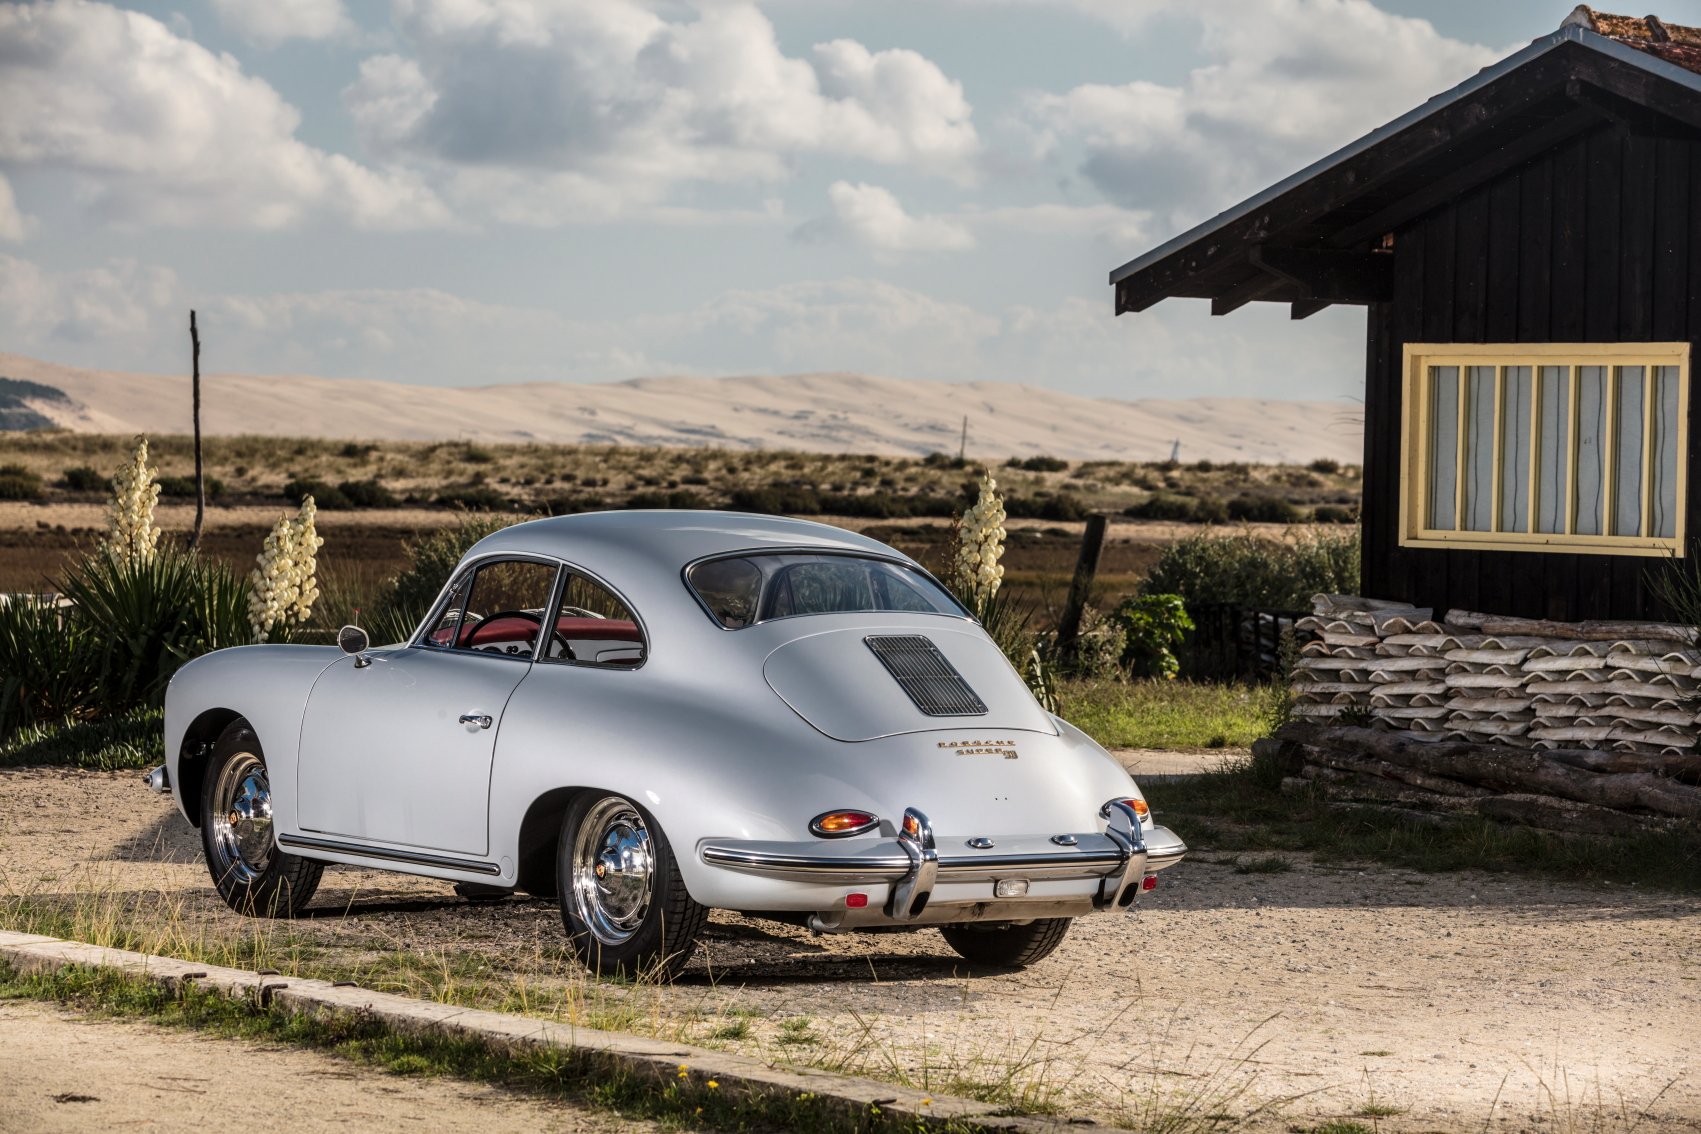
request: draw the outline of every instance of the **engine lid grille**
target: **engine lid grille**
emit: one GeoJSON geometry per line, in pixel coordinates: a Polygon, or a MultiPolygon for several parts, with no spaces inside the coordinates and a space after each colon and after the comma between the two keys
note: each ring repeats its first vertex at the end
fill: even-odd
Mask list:
{"type": "Polygon", "coordinates": [[[863,640],[921,712],[929,716],[980,716],[989,712],[986,705],[930,639],[921,635],[869,635],[863,640]]]}

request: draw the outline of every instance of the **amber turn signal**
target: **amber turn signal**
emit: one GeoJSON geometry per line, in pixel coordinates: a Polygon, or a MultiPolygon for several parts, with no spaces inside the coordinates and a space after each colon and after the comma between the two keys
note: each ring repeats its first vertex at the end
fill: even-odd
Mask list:
{"type": "Polygon", "coordinates": [[[1139,798],[1126,798],[1117,800],[1108,801],[1101,810],[1101,816],[1109,818],[1111,803],[1123,803],[1130,807],[1143,820],[1149,817],[1150,810],[1146,800],[1139,798]]]}
{"type": "Polygon", "coordinates": [[[810,821],[809,828],[816,836],[826,838],[837,838],[853,836],[874,829],[879,823],[878,817],[869,812],[853,809],[824,812],[810,821]]]}

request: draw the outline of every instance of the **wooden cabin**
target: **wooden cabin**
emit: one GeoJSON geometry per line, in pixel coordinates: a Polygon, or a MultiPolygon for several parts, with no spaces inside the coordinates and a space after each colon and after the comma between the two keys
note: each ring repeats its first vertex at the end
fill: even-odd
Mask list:
{"type": "Polygon", "coordinates": [[[1555,620],[1667,618],[1646,585],[1649,570],[1667,570],[1701,528],[1690,484],[1701,472],[1688,440],[1693,410],[1691,364],[1701,320],[1701,30],[1578,8],[1557,31],[1254,197],[1111,272],[1117,314],[1142,311],[1171,296],[1207,299],[1218,316],[1253,302],[1285,303],[1299,320],[1335,303],[1367,307],[1362,594],[1444,611],[1453,608],[1555,620]]]}

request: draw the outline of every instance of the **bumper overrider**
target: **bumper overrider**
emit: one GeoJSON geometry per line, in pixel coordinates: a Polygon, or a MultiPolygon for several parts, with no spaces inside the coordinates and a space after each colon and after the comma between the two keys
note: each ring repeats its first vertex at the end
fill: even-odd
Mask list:
{"type": "Polygon", "coordinates": [[[698,846],[704,864],[779,880],[847,887],[890,885],[883,909],[830,911],[810,923],[821,929],[851,928],[857,925],[950,921],[965,918],[1031,918],[1132,907],[1146,877],[1181,860],[1188,848],[1172,833],[1161,826],[1143,830],[1139,816],[1126,802],[1112,801],[1107,807],[1107,830],[1040,837],[963,840],[961,849],[941,853],[929,819],[917,808],[907,808],[896,838],[877,842],[787,843],[708,840],[698,846]],[[929,911],[930,903],[955,907],[929,911]]]}

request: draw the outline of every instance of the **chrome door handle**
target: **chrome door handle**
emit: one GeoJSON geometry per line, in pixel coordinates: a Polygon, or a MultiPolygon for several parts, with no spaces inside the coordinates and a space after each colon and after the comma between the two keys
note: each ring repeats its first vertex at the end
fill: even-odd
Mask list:
{"type": "Polygon", "coordinates": [[[493,716],[486,714],[478,714],[469,713],[460,715],[459,724],[475,724],[482,729],[489,729],[493,723],[493,716]]]}

